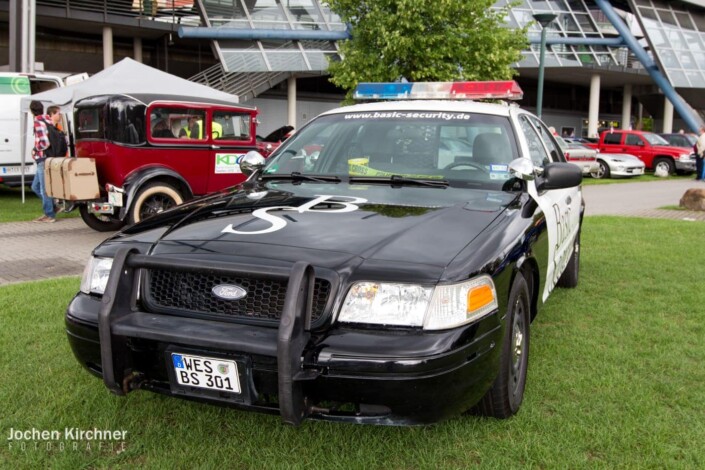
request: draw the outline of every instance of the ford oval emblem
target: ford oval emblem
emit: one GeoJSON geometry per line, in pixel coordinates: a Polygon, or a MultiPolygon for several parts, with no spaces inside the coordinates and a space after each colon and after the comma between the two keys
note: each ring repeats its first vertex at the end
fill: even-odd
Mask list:
{"type": "Polygon", "coordinates": [[[236,285],[221,284],[213,287],[211,292],[217,297],[224,300],[238,300],[243,298],[247,296],[247,291],[240,286],[236,285]]]}

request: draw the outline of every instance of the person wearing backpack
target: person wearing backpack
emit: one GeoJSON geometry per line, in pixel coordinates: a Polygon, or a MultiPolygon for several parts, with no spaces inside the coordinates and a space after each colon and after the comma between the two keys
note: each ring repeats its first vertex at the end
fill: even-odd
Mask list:
{"type": "MultiPolygon", "coordinates": [[[[53,156],[53,151],[48,151],[51,146],[49,127],[55,127],[54,118],[49,114],[43,114],[44,109],[42,103],[38,101],[32,101],[29,108],[34,116],[33,128],[34,136],[34,146],[32,150],[32,156],[37,166],[36,173],[32,182],[31,188],[42,200],[43,215],[35,220],[37,222],[43,222],[52,223],[56,221],[56,215],[53,203],[53,199],[47,195],[46,190],[44,174],[44,163],[47,157],[53,156]]],[[[52,109],[56,115],[60,109],[55,106],[51,106],[48,111],[52,109]]]]}

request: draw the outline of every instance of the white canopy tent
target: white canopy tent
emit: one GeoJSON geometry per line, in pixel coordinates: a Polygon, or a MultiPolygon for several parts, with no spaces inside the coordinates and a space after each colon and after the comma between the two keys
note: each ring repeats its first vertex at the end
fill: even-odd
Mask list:
{"type": "MultiPolygon", "coordinates": [[[[195,83],[148,66],[129,58],[125,59],[81,82],[28,96],[22,99],[21,107],[23,114],[29,111],[29,105],[33,100],[41,101],[46,107],[52,105],[61,106],[66,113],[72,114],[75,102],[81,99],[93,96],[109,94],[142,94],[171,95],[188,97],[192,100],[200,98],[238,103],[238,96],[216,90],[207,86],[195,83]]],[[[22,188],[24,201],[24,159],[22,159],[22,188]]],[[[26,126],[27,120],[23,118],[22,123],[26,126]]],[[[26,134],[27,129],[22,129],[22,135],[26,134]]],[[[26,149],[22,148],[22,155],[25,155],[26,149]]],[[[24,139],[22,144],[24,148],[24,139]]]]}

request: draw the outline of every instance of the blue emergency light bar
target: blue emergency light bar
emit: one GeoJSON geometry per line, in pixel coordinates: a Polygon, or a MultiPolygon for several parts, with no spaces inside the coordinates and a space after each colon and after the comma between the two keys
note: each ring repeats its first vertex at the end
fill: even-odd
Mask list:
{"type": "Polygon", "coordinates": [[[415,99],[466,100],[494,99],[515,100],[523,98],[523,92],[516,81],[469,81],[467,82],[427,82],[405,83],[400,82],[378,83],[361,83],[356,87],[353,97],[357,100],[411,100],[415,99]]]}

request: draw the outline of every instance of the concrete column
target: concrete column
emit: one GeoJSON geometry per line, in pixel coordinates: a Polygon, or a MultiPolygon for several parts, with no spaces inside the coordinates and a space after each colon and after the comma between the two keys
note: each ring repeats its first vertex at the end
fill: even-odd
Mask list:
{"type": "Polygon", "coordinates": [[[29,9],[28,14],[28,30],[27,49],[28,73],[35,73],[36,51],[36,0],[29,0],[28,5],[29,9]]]}
{"type": "Polygon", "coordinates": [[[663,128],[662,133],[673,133],[673,123],[674,109],[673,105],[668,98],[664,96],[664,113],[663,128]]]}
{"type": "Polygon", "coordinates": [[[297,126],[296,103],[296,77],[292,77],[288,79],[287,85],[287,112],[288,110],[287,119],[288,125],[292,126],[298,130],[297,126]]]}
{"type": "Polygon", "coordinates": [[[104,69],[109,67],[114,64],[113,55],[113,37],[112,28],[104,25],[103,30],[103,49],[104,69]]]}
{"type": "Polygon", "coordinates": [[[631,119],[632,85],[630,84],[625,84],[623,90],[623,96],[622,119],[622,130],[629,130],[631,127],[631,119]]]}
{"type": "Polygon", "coordinates": [[[588,137],[598,137],[599,102],[600,98],[600,76],[597,74],[592,74],[590,82],[589,111],[588,120],[588,137]]]}
{"type": "Polygon", "coordinates": [[[134,60],[141,63],[143,62],[142,46],[142,42],[141,38],[135,37],[133,40],[133,52],[134,60]]]}

